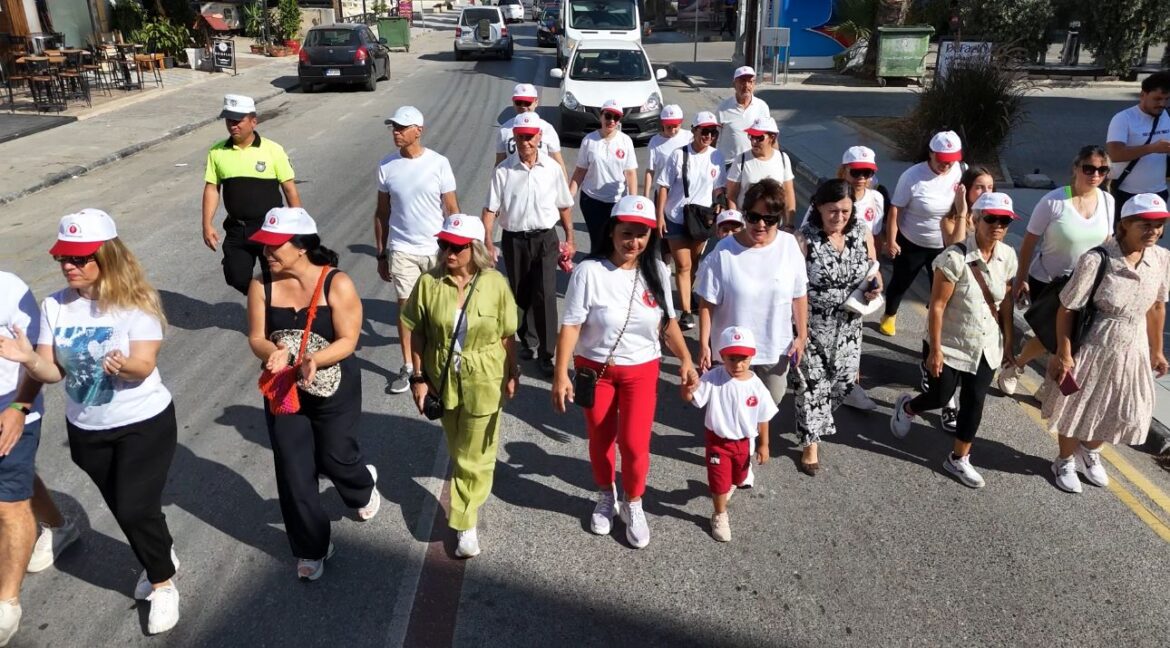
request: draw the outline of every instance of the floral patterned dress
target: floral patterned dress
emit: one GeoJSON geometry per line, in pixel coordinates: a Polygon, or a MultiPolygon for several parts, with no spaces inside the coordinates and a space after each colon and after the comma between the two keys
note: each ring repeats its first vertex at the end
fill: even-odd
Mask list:
{"type": "Polygon", "coordinates": [[[832,245],[824,232],[809,221],[801,229],[807,249],[809,340],[796,380],[796,395],[797,427],[803,447],[818,442],[820,437],[834,434],[836,430],[833,413],[854,384],[859,368],[862,337],[862,317],[844,308],[843,304],[866,276],[870,263],[866,237],[867,229],[860,219],[855,219],[846,231],[844,248],[840,252],[832,245]]]}

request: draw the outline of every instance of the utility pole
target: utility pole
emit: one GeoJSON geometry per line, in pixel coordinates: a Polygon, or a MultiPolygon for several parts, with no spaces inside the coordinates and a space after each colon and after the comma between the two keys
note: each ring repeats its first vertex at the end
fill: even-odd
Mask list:
{"type": "Polygon", "coordinates": [[[758,49],[760,2],[760,0],[744,0],[746,13],[745,32],[744,64],[753,67],[757,67],[756,55],[758,49]]]}

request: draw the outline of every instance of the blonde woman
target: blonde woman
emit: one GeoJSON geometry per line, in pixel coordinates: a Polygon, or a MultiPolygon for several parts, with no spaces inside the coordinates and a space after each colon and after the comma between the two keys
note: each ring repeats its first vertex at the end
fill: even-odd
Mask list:
{"type": "Polygon", "coordinates": [[[172,396],[163,384],[156,365],[166,323],[158,293],[146,279],[135,257],[117,236],[115,223],[107,213],[92,208],[61,218],[57,243],[50,249],[68,285],[42,301],[41,321],[35,349],[23,330],[14,330],[15,339],[0,339],[0,357],[21,363],[29,376],[43,383],[64,382],[66,424],[72,460],[92,478],[144,569],[134,590],[134,599],[150,601],[147,633],[156,634],[172,629],[179,620],[179,594],[173,582],[178,563],[160,500],[176,446],[177,428],[172,396]]]}

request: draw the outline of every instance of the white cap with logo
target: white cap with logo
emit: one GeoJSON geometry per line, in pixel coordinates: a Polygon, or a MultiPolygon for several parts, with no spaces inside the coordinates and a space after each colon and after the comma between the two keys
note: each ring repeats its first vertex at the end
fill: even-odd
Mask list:
{"type": "Polygon", "coordinates": [[[756,71],[750,66],[741,66],[736,69],[733,74],[733,80],[739,79],[741,77],[747,76],[756,77],[756,71]]]}
{"type": "Polygon", "coordinates": [[[269,246],[280,246],[295,236],[317,234],[318,230],[315,222],[305,209],[298,207],[278,207],[269,210],[264,219],[261,229],[249,237],[250,241],[269,246]]]}
{"type": "Polygon", "coordinates": [[[57,240],[50,250],[50,254],[64,256],[86,256],[95,253],[105,241],[117,238],[117,232],[115,224],[111,217],[104,211],[92,208],[85,208],[75,213],[66,215],[60,219],[57,240]]]}
{"type": "Polygon", "coordinates": [[[387,123],[405,127],[412,126],[424,127],[424,118],[422,113],[416,108],[412,106],[400,106],[387,121],[387,123]]]}
{"type": "Polygon", "coordinates": [[[708,111],[700,111],[695,114],[692,120],[692,128],[698,128],[706,126],[719,126],[718,120],[714,114],[708,111]]]}
{"type": "Polygon", "coordinates": [[[637,195],[627,195],[620,199],[611,210],[611,217],[621,222],[637,223],[652,228],[657,227],[657,219],[654,206],[650,199],[637,195]]]}
{"type": "Polygon", "coordinates": [[[1010,196],[1005,193],[997,192],[986,192],[980,196],[972,205],[972,210],[978,210],[986,214],[1004,216],[1009,216],[1014,219],[1018,217],[1013,208],[1013,202],[1010,196]]]}
{"type": "Polygon", "coordinates": [[[1121,218],[1137,217],[1148,220],[1164,219],[1170,217],[1166,201],[1156,194],[1150,193],[1136,194],[1125,202],[1121,211],[1121,218]]]}
{"type": "Polygon", "coordinates": [[[863,146],[854,146],[847,149],[844,154],[842,160],[842,164],[851,168],[868,169],[877,170],[876,153],[870,148],[863,146]]]}
{"type": "Polygon", "coordinates": [[[679,105],[675,104],[670,104],[663,107],[660,113],[659,119],[663,124],[674,125],[679,124],[683,121],[684,115],[683,111],[679,105]]]}
{"type": "Polygon", "coordinates": [[[449,216],[445,219],[440,232],[436,235],[438,239],[458,245],[462,245],[475,241],[483,241],[485,236],[485,228],[481,219],[475,216],[457,213],[449,216]]]}
{"type": "Polygon", "coordinates": [[[514,86],[512,97],[513,100],[522,100],[520,99],[534,100],[538,99],[539,95],[534,85],[526,83],[521,83],[514,86]]]}
{"type": "Polygon", "coordinates": [[[745,327],[731,326],[722,331],[719,341],[719,354],[754,356],[756,352],[756,344],[753,333],[745,327]]]}
{"type": "Polygon", "coordinates": [[[608,112],[616,114],[620,117],[624,112],[620,104],[615,99],[608,99],[603,104],[601,108],[602,113],[608,112]]]}
{"type": "Polygon", "coordinates": [[[756,118],[749,128],[745,129],[745,133],[749,135],[778,134],[778,127],[774,118],[768,116],[756,118]]]}
{"type": "Polygon", "coordinates": [[[255,101],[250,97],[242,95],[230,94],[224,95],[223,107],[219,118],[240,120],[249,115],[256,112],[256,108],[255,101]]]}
{"type": "Polygon", "coordinates": [[[962,148],[961,141],[957,133],[950,131],[942,131],[935,134],[931,139],[929,145],[930,150],[935,153],[939,161],[946,162],[956,162],[962,159],[962,148]]]}
{"type": "Polygon", "coordinates": [[[744,217],[740,211],[733,209],[723,209],[718,215],[716,223],[717,227],[727,223],[737,223],[741,225],[745,224],[744,217]]]}

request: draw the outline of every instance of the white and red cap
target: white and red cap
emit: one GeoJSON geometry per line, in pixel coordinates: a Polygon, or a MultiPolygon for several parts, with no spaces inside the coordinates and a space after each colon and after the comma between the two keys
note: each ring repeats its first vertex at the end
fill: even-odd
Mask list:
{"type": "Polygon", "coordinates": [[[55,256],[86,256],[96,253],[104,242],[117,237],[116,227],[112,218],[104,211],[92,208],[85,208],[76,213],[65,215],[60,219],[57,240],[48,253],[55,256]]]}
{"type": "Polygon", "coordinates": [[[778,127],[774,118],[767,116],[756,119],[749,128],[745,129],[746,134],[757,136],[767,134],[778,134],[778,127]]]}
{"type": "Polygon", "coordinates": [[[935,153],[938,160],[944,162],[956,162],[962,160],[962,145],[959,137],[954,131],[940,131],[931,138],[929,145],[930,150],[935,153]]]}
{"type": "Polygon", "coordinates": [[[412,106],[400,106],[386,122],[404,127],[415,126],[424,127],[424,118],[422,113],[416,108],[412,106]]]}
{"type": "Polygon", "coordinates": [[[521,83],[514,86],[512,97],[513,100],[530,100],[534,101],[538,99],[539,95],[534,85],[526,83],[521,83]]]}
{"type": "Polygon", "coordinates": [[[722,331],[719,341],[719,354],[724,355],[735,355],[754,356],[756,352],[756,344],[753,333],[745,327],[731,326],[722,331]]]}
{"type": "Polygon", "coordinates": [[[1018,216],[1014,211],[1012,198],[1005,193],[997,192],[986,192],[977,199],[972,206],[972,210],[978,210],[985,214],[1001,216],[1009,216],[1016,220],[1018,216]]]}
{"type": "Polygon", "coordinates": [[[747,76],[756,77],[756,71],[750,66],[742,66],[735,69],[733,76],[733,80],[737,80],[741,77],[747,76]]]}
{"type": "Polygon", "coordinates": [[[700,111],[695,114],[692,120],[692,128],[699,128],[709,126],[717,127],[719,124],[716,117],[712,112],[706,111],[700,111]]]}
{"type": "Polygon", "coordinates": [[[615,99],[609,99],[604,102],[601,108],[602,113],[608,112],[616,114],[620,117],[624,114],[623,108],[621,106],[615,99]]]}
{"type": "Polygon", "coordinates": [[[743,216],[740,211],[733,209],[723,209],[718,215],[716,223],[717,227],[721,226],[726,223],[732,222],[737,223],[742,225],[746,224],[743,216]]]}
{"type": "Polygon", "coordinates": [[[522,113],[514,118],[511,123],[511,127],[514,134],[529,135],[534,135],[542,132],[541,123],[541,119],[534,113],[522,113]]]}
{"type": "Polygon", "coordinates": [[[317,234],[318,230],[315,222],[305,209],[298,207],[278,207],[269,210],[265,216],[261,229],[249,237],[250,241],[269,246],[281,246],[296,235],[308,235],[317,234]]]}
{"type": "Polygon", "coordinates": [[[682,123],[684,116],[683,111],[679,105],[675,104],[670,104],[663,107],[660,113],[660,119],[661,123],[669,125],[678,125],[682,123]]]}
{"type": "Polygon", "coordinates": [[[449,216],[445,219],[440,232],[436,235],[438,239],[458,245],[462,245],[475,241],[483,241],[485,236],[485,230],[482,220],[478,217],[470,215],[457,213],[449,216]]]}
{"type": "Polygon", "coordinates": [[[1170,212],[1167,207],[1166,201],[1156,194],[1150,193],[1143,193],[1135,195],[1125,202],[1121,211],[1121,218],[1136,217],[1148,220],[1154,220],[1170,218],[1170,212]]]}
{"type": "Polygon", "coordinates": [[[868,147],[862,146],[854,146],[847,149],[843,155],[842,164],[850,168],[866,169],[877,170],[876,153],[868,147]]]}
{"type": "Polygon", "coordinates": [[[654,205],[651,199],[635,195],[627,195],[620,199],[611,210],[611,217],[620,221],[645,225],[652,228],[657,227],[657,219],[654,205]]]}

